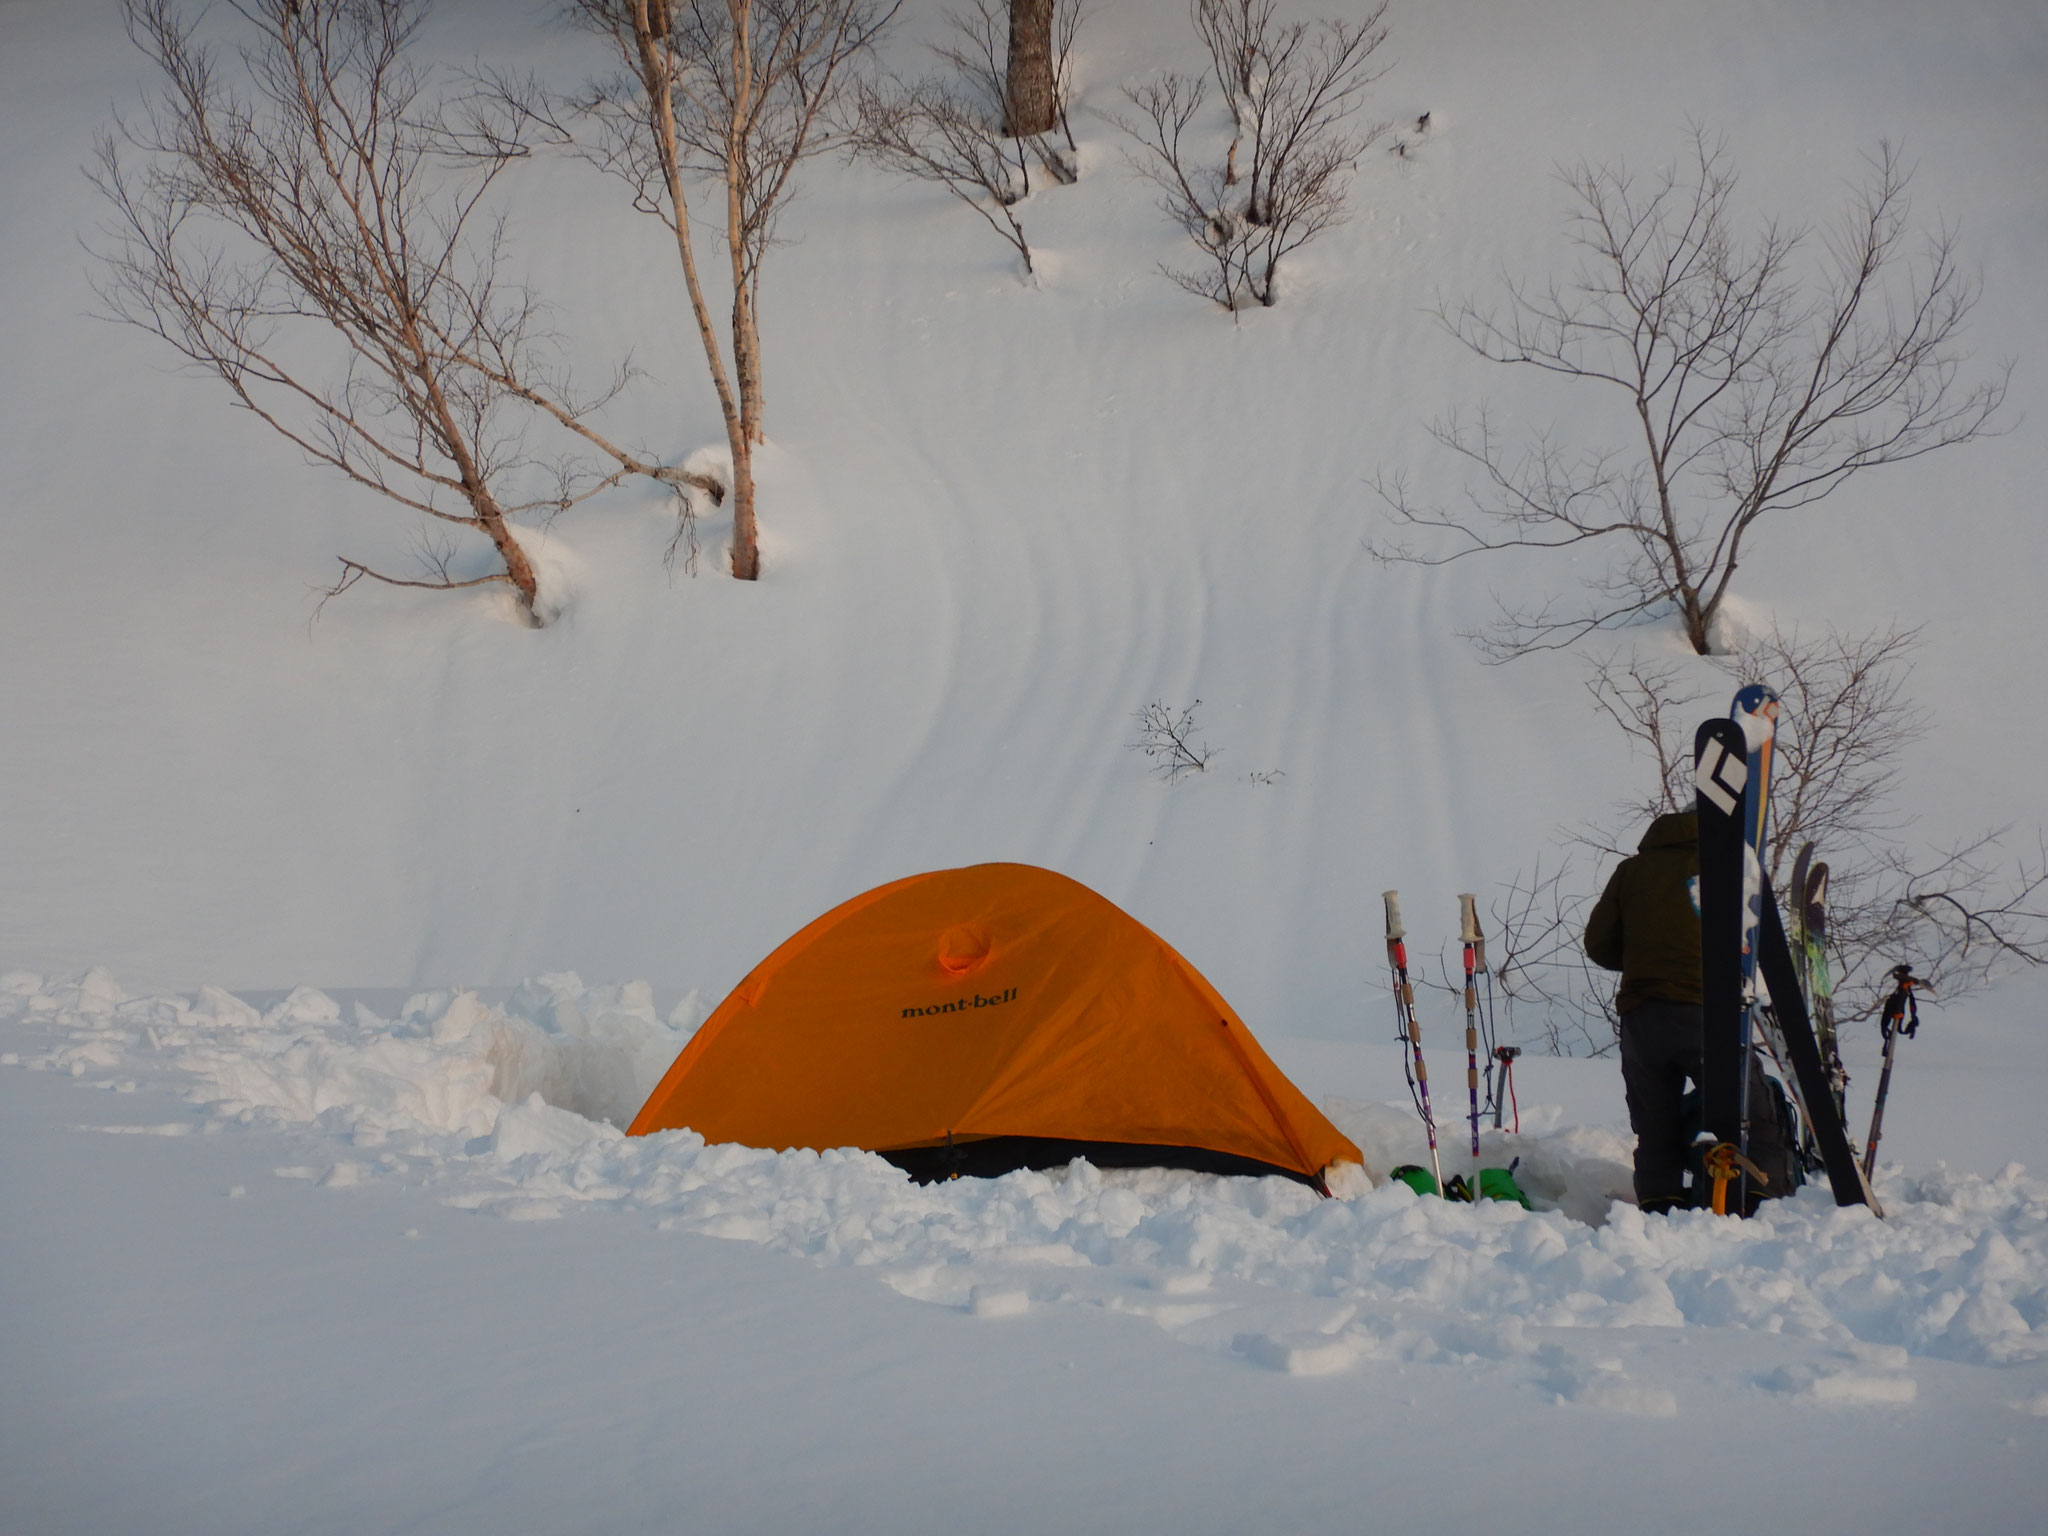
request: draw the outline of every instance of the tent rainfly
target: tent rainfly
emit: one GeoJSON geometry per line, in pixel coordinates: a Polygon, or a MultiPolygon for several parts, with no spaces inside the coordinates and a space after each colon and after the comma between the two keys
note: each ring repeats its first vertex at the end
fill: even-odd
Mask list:
{"type": "Polygon", "coordinates": [[[1270,1061],[1238,1016],[1193,967],[1148,928],[1073,879],[1029,865],[987,864],[902,878],[847,901],[803,928],[766,958],[709,1017],[675,1061],[628,1129],[633,1136],[688,1126],[710,1141],[777,1149],[853,1147],[876,1151],[922,1181],[1059,1165],[1081,1156],[1101,1166],[1173,1166],[1223,1173],[1282,1174],[1327,1191],[1326,1170],[1363,1156],[1270,1061]]]}

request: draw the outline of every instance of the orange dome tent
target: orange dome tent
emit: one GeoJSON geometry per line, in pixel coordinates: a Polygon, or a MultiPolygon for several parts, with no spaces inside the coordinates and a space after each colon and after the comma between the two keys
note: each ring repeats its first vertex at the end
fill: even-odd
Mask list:
{"type": "Polygon", "coordinates": [[[855,897],[806,926],[766,958],[715,1011],[685,1047],[632,1123],[629,1135],[689,1126],[707,1139],[776,1149],[854,1147],[877,1151],[922,1180],[1058,1165],[1080,1155],[1102,1166],[1175,1166],[1230,1173],[1281,1173],[1322,1188],[1326,1168],[1362,1155],[1268,1059],[1230,1007],[1188,962],[1143,925],[1073,879],[1022,864],[987,864],[908,877],[855,897]]]}

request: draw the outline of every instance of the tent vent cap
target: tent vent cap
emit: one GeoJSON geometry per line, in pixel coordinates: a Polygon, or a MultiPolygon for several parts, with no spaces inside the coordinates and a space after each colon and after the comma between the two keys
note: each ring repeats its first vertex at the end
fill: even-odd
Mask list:
{"type": "Polygon", "coordinates": [[[947,930],[940,939],[937,958],[940,968],[950,975],[961,976],[978,967],[988,958],[992,945],[986,930],[975,924],[961,924],[947,930]]]}

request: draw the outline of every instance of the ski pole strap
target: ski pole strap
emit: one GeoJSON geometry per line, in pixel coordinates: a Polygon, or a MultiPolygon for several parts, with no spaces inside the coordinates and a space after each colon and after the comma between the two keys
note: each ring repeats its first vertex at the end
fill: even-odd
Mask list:
{"type": "Polygon", "coordinates": [[[1920,983],[1911,973],[1909,967],[1901,966],[1894,970],[1895,988],[1885,1001],[1881,1018],[1881,1033],[1888,1038],[1895,1033],[1915,1039],[1918,1025],[1917,993],[1920,983]]]}

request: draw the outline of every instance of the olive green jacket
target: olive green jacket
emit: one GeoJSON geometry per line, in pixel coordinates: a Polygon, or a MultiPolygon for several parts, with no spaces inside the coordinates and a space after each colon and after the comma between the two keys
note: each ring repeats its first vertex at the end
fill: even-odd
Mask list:
{"type": "Polygon", "coordinates": [[[1652,999],[1693,1004],[1701,1002],[1701,955],[1699,918],[1692,889],[1698,870],[1696,814],[1684,812],[1659,815],[1641,838],[1638,852],[1617,866],[1588,920],[1584,939],[1587,956],[1599,967],[1622,972],[1615,1005],[1624,1014],[1652,999]]]}

